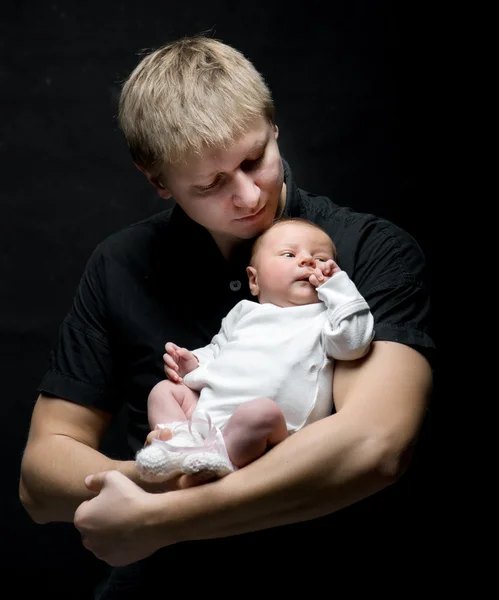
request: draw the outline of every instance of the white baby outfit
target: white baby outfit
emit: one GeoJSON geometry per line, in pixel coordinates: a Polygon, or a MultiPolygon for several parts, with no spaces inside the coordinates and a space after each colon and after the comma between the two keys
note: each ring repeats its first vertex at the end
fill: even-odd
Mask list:
{"type": "MultiPolygon", "coordinates": [[[[246,300],[239,302],[222,321],[221,329],[209,345],[192,351],[199,360],[199,367],[184,377],[184,384],[201,394],[192,421],[205,422],[211,420],[208,426],[212,440],[216,438],[224,444],[220,433],[235,409],[244,402],[258,398],[271,398],[282,410],[290,435],[309,423],[330,415],[332,408],[333,360],[353,360],[361,357],[366,353],[373,338],[373,318],[368,305],[346,273],[341,271],[317,288],[319,303],[284,308],[268,303],[261,304],[246,300]]],[[[138,466],[156,478],[162,467],[155,464],[162,461],[158,448],[150,452],[157,457],[146,458],[146,448],[137,455],[138,466]]]]}

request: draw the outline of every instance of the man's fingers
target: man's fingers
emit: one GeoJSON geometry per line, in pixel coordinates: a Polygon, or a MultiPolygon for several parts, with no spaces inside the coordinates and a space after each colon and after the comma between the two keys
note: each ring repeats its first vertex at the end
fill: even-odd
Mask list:
{"type": "Polygon", "coordinates": [[[109,471],[104,471],[93,474],[87,476],[84,481],[87,488],[91,491],[96,493],[100,492],[104,484],[109,471]]]}

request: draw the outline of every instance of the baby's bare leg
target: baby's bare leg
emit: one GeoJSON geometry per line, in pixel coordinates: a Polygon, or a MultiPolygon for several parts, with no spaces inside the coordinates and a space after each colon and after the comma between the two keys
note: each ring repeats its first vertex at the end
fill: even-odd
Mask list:
{"type": "Polygon", "coordinates": [[[198,400],[199,394],[192,390],[182,383],[174,383],[169,380],[164,380],[155,385],[148,397],[148,419],[151,430],[155,429],[156,425],[186,420],[190,419],[198,400]]]}
{"type": "Polygon", "coordinates": [[[224,439],[231,462],[236,466],[240,468],[248,464],[265,453],[268,448],[274,446],[284,440],[288,435],[285,419],[282,412],[275,402],[266,398],[260,398],[245,403],[238,407],[227,423],[223,431],[224,439]]]}

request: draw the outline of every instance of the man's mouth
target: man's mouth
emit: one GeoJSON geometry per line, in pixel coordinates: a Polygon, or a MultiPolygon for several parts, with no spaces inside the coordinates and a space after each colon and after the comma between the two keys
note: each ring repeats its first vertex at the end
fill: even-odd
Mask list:
{"type": "Polygon", "coordinates": [[[258,216],[264,211],[265,207],[264,205],[262,208],[257,211],[257,212],[250,215],[247,215],[243,217],[236,219],[238,221],[243,221],[252,219],[258,216]]]}

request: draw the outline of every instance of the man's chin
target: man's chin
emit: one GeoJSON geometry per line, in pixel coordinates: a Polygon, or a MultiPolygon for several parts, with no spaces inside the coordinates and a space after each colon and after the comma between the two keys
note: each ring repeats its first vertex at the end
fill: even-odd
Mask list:
{"type": "Polygon", "coordinates": [[[239,222],[234,229],[234,234],[244,239],[250,239],[259,235],[268,229],[272,225],[273,219],[268,217],[267,215],[262,215],[261,217],[253,222],[239,222]]]}

